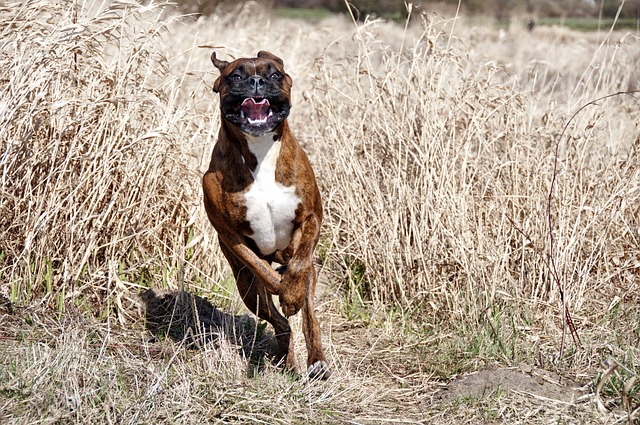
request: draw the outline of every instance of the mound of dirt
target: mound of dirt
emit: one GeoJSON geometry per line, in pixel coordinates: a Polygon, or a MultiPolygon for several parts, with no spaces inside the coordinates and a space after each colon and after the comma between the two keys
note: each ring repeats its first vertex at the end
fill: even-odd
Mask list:
{"type": "Polygon", "coordinates": [[[573,402],[579,395],[579,384],[557,374],[530,366],[522,366],[511,368],[490,368],[459,377],[448,384],[443,391],[436,395],[436,399],[445,402],[450,402],[461,399],[468,398],[483,399],[497,396],[504,393],[517,392],[542,398],[567,402],[573,402]]]}

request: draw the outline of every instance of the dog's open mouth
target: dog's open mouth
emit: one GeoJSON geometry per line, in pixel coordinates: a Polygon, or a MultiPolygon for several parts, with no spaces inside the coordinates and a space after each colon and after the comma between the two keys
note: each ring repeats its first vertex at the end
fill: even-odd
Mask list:
{"type": "Polygon", "coordinates": [[[256,136],[261,135],[272,130],[288,116],[290,107],[288,102],[280,103],[275,99],[268,99],[265,97],[246,97],[241,102],[229,104],[225,117],[231,122],[240,128],[241,131],[256,136]]]}
{"type": "Polygon", "coordinates": [[[270,102],[265,98],[246,98],[240,106],[240,116],[243,121],[245,120],[251,125],[258,125],[267,123],[268,119],[273,116],[273,111],[270,107],[270,102]]]}
{"type": "Polygon", "coordinates": [[[276,97],[233,97],[229,96],[222,105],[222,110],[225,118],[245,133],[255,136],[259,136],[274,130],[275,127],[287,118],[290,110],[290,105],[287,99],[279,99],[276,97]]]}

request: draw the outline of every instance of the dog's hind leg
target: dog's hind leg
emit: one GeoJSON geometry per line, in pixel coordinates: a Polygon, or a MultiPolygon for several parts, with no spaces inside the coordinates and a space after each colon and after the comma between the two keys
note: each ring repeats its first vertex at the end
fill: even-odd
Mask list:
{"type": "Polygon", "coordinates": [[[319,324],[315,314],[314,302],[314,298],[316,282],[316,275],[313,265],[310,273],[308,275],[307,288],[305,302],[302,308],[302,327],[305,339],[308,356],[307,363],[307,375],[312,379],[319,379],[324,380],[329,378],[332,374],[322,350],[321,334],[319,324]]]}
{"type": "Polygon", "coordinates": [[[278,310],[273,301],[271,294],[268,293],[260,281],[226,246],[221,240],[220,245],[223,253],[232,267],[238,290],[241,297],[248,309],[262,319],[265,320],[273,326],[278,345],[278,349],[277,362],[282,362],[287,369],[294,370],[296,366],[293,340],[291,336],[291,328],[287,320],[278,310]]]}

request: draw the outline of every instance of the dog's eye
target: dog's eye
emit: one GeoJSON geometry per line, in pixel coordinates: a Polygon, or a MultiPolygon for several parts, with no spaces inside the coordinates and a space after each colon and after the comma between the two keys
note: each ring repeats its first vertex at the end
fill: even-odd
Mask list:
{"type": "Polygon", "coordinates": [[[229,79],[234,80],[232,81],[237,81],[241,79],[242,78],[240,74],[233,74],[229,76],[229,79]]]}
{"type": "Polygon", "coordinates": [[[275,72],[271,74],[270,78],[273,80],[279,80],[281,78],[281,74],[279,72],[275,72]]]}

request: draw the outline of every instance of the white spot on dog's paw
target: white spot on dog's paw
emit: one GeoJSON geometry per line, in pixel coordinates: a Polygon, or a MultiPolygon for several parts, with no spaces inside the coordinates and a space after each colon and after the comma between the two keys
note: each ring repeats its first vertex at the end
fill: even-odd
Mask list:
{"type": "Polygon", "coordinates": [[[329,367],[327,363],[323,361],[317,361],[308,367],[307,374],[310,380],[327,380],[333,374],[329,367]]]}

